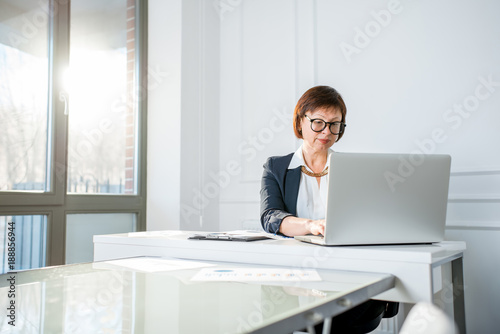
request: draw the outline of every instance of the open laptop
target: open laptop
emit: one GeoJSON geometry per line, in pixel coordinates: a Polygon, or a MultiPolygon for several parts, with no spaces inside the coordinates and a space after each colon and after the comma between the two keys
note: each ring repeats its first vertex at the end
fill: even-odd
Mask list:
{"type": "Polygon", "coordinates": [[[432,243],[442,241],[444,237],[451,159],[449,155],[352,153],[339,153],[335,152],[330,155],[329,176],[326,216],[325,236],[295,236],[297,240],[323,245],[351,245],[432,243]]]}

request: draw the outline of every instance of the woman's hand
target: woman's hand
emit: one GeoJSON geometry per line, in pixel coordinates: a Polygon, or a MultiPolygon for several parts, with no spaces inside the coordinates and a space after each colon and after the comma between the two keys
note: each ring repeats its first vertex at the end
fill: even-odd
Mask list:
{"type": "Polygon", "coordinates": [[[289,216],[284,218],[280,226],[279,232],[287,236],[295,236],[311,234],[316,235],[320,234],[324,235],[325,225],[325,219],[315,220],[314,220],[289,216]]]}
{"type": "Polygon", "coordinates": [[[322,219],[318,220],[309,220],[306,224],[306,228],[307,228],[309,232],[308,234],[319,235],[319,234],[324,235],[325,227],[325,219],[322,219]]]}

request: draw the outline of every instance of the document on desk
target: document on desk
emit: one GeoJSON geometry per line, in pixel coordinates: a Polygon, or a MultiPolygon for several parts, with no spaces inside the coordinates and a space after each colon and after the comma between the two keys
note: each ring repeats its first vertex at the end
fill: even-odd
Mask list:
{"type": "Polygon", "coordinates": [[[204,268],[191,278],[191,281],[216,281],[253,282],[265,281],[268,282],[278,281],[282,282],[287,281],[293,282],[302,281],[321,281],[321,278],[316,270],[285,269],[275,268],[204,268]]]}
{"type": "Polygon", "coordinates": [[[230,241],[234,241],[245,242],[263,240],[270,239],[274,238],[269,234],[264,232],[250,231],[239,231],[222,232],[200,233],[194,234],[188,237],[188,239],[193,240],[207,240],[230,241]]]}
{"type": "Polygon", "coordinates": [[[185,234],[185,232],[176,230],[168,230],[164,231],[149,231],[135,232],[131,232],[127,233],[128,237],[140,237],[144,238],[159,237],[173,237],[180,236],[185,234]]]}
{"type": "Polygon", "coordinates": [[[209,264],[200,262],[173,259],[153,258],[142,258],[131,258],[100,262],[94,263],[94,266],[104,265],[109,264],[137,271],[148,272],[162,272],[180,270],[190,269],[194,269],[213,266],[213,264],[209,264]]]}

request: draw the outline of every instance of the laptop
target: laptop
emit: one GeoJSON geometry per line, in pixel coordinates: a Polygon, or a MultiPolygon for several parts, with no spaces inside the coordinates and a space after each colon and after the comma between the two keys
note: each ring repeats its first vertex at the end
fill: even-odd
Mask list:
{"type": "Polygon", "coordinates": [[[444,240],[451,159],[449,155],[354,153],[345,153],[333,152],[330,156],[325,232],[325,236],[295,236],[297,240],[323,245],[358,245],[435,243],[444,240]]]}

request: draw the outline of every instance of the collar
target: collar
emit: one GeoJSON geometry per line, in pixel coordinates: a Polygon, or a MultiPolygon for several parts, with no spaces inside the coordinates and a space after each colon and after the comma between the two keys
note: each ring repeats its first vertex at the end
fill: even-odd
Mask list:
{"type": "MultiPolygon", "coordinates": [[[[304,161],[302,148],[302,144],[295,152],[292,158],[288,167],[288,169],[293,169],[297,168],[301,166],[305,166],[307,170],[312,171],[305,163],[304,161]]],[[[331,148],[328,151],[328,156],[327,161],[325,167],[329,166],[330,158],[330,154],[334,152],[331,148]]]]}

